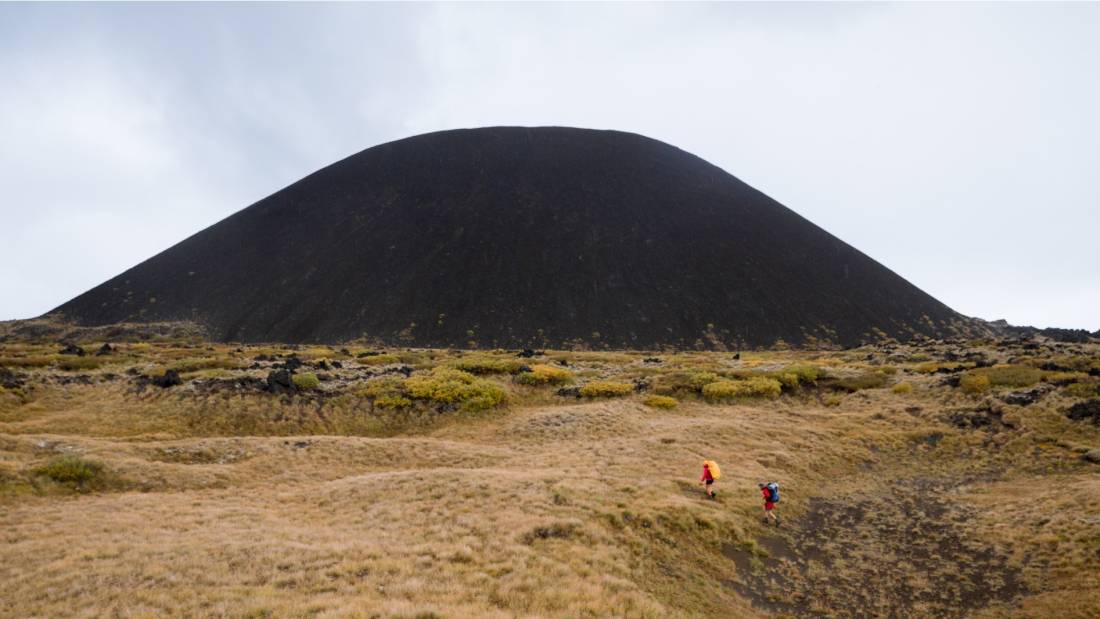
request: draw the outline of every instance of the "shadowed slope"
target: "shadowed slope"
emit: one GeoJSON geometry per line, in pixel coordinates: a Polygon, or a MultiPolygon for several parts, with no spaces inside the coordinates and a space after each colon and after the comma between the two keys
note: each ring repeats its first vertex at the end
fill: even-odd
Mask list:
{"type": "Polygon", "coordinates": [[[333,341],[366,336],[385,343],[432,346],[587,346],[624,348],[769,345],[780,339],[799,344],[809,336],[844,345],[872,338],[876,331],[903,338],[912,334],[943,335],[962,317],[876,262],[715,166],[667,144],[629,133],[562,128],[497,127],[426,134],[370,148],[318,171],[55,309],[81,324],[188,319],[208,325],[214,338],[243,341],[333,341]]]}

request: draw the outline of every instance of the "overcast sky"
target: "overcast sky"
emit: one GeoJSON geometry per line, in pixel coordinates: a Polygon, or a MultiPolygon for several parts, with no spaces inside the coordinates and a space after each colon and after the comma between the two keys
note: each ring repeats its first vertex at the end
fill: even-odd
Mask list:
{"type": "Polygon", "coordinates": [[[435,130],[492,125],[560,125],[627,130],[654,137],[699,155],[780,201],[964,314],[1031,325],[1100,329],[1100,4],[411,5],[132,5],[2,5],[0,9],[0,319],[36,316],[328,163],[378,143],[435,130]]]}

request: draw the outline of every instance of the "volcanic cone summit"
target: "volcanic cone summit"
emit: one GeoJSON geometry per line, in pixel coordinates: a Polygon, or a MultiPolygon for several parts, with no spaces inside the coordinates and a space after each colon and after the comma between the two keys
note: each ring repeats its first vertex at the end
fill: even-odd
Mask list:
{"type": "Polygon", "coordinates": [[[853,344],[881,337],[944,336],[968,321],[870,258],[722,170],[678,148],[637,134],[557,127],[494,127],[425,134],[369,148],[320,170],[187,239],[53,310],[82,325],[191,319],[205,325],[216,338],[227,341],[332,342],[364,337],[382,344],[445,347],[570,347],[623,348],[768,346],[777,342],[853,344]]]}

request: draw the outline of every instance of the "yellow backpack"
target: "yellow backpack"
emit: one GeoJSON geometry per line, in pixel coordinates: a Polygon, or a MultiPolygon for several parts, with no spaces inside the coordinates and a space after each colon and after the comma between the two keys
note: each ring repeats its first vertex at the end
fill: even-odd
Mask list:
{"type": "Polygon", "coordinates": [[[703,463],[709,469],[711,476],[714,480],[718,480],[721,476],[721,472],[719,466],[715,461],[711,460],[707,460],[703,463]]]}

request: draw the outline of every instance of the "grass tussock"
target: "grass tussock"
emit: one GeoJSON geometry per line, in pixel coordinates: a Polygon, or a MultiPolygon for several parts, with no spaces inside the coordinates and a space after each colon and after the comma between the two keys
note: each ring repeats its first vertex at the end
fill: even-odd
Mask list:
{"type": "Polygon", "coordinates": [[[89,371],[97,369],[103,364],[99,359],[92,357],[82,357],[65,355],[60,357],[57,362],[57,367],[62,370],[67,371],[89,371]]]}
{"type": "Polygon", "coordinates": [[[886,374],[878,371],[866,372],[858,375],[836,379],[831,385],[834,389],[851,393],[866,389],[876,389],[885,387],[889,379],[886,374]]]}
{"type": "Polygon", "coordinates": [[[1004,365],[994,367],[969,370],[960,377],[960,388],[965,381],[971,385],[970,389],[964,388],[968,393],[979,393],[992,387],[1010,387],[1017,388],[1031,386],[1037,384],[1043,378],[1043,371],[1032,367],[1017,365],[1004,365]]]}
{"type": "Polygon", "coordinates": [[[648,407],[660,409],[673,409],[678,405],[678,401],[673,397],[657,395],[653,395],[646,398],[643,403],[648,407]]]}
{"type": "Polygon", "coordinates": [[[483,355],[470,355],[451,362],[452,367],[467,373],[478,375],[509,374],[519,372],[525,365],[522,361],[512,358],[483,355]]]}
{"type": "Polygon", "coordinates": [[[908,394],[913,391],[913,387],[911,383],[907,382],[902,382],[894,385],[891,389],[893,393],[898,394],[908,394]]]}

